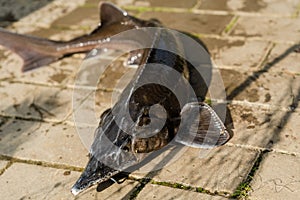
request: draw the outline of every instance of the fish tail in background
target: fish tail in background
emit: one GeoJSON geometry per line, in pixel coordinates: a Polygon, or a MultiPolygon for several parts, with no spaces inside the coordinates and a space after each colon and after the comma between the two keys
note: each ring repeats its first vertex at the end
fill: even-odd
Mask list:
{"type": "Polygon", "coordinates": [[[23,59],[23,65],[22,70],[23,72],[31,70],[51,63],[64,56],[59,52],[57,50],[61,43],[45,39],[35,37],[26,35],[22,35],[15,33],[10,32],[0,27],[0,45],[3,46],[16,53],[23,59]]]}

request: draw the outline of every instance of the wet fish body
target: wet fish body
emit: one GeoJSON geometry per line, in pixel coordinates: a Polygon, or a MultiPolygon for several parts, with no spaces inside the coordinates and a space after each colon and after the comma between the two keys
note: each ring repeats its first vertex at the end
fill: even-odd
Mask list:
{"type": "MultiPolygon", "coordinates": [[[[201,76],[193,66],[180,56],[162,49],[175,49],[183,53],[189,52],[189,48],[177,36],[170,32],[161,29],[157,31],[156,37],[151,38],[156,48],[150,48],[143,50],[142,56],[139,61],[139,66],[135,75],[123,92],[116,104],[101,115],[100,122],[95,134],[95,139],[90,150],[90,159],[83,173],[71,189],[72,193],[76,195],[95,184],[103,182],[130,167],[135,166],[145,159],[149,154],[165,147],[172,141],[196,148],[218,146],[224,144],[230,137],[222,122],[211,108],[202,102],[208,87],[201,83],[201,76]],[[153,79],[165,84],[150,83],[153,79]],[[180,127],[187,134],[179,134],[180,127]],[[171,71],[176,71],[179,76],[173,75],[171,71]],[[183,99],[184,105],[177,99],[183,99]],[[158,66],[165,66],[162,71],[158,66]],[[194,91],[196,98],[191,98],[194,91]],[[170,87],[163,86],[168,84],[170,87]],[[174,91],[178,92],[175,96],[174,91]],[[148,81],[148,84],[142,84],[148,81]]],[[[100,3],[100,16],[101,24],[91,33],[66,42],[56,41],[12,33],[0,28],[0,44],[19,54],[24,59],[23,71],[34,69],[51,63],[67,55],[79,52],[86,52],[96,48],[112,48],[119,49],[127,46],[137,41],[110,41],[111,36],[127,30],[138,29],[144,27],[157,27],[162,26],[155,20],[146,21],[135,18],[109,3],[100,3]]]]}
{"type": "Polygon", "coordinates": [[[72,188],[72,193],[76,195],[93,185],[103,182],[113,177],[114,175],[140,163],[149,155],[148,153],[155,152],[165,147],[172,141],[196,148],[220,146],[229,140],[229,135],[225,127],[214,111],[206,104],[202,102],[204,96],[203,91],[197,89],[200,84],[193,78],[201,76],[196,74],[196,70],[182,57],[164,49],[176,49],[183,52],[189,48],[183,44],[177,36],[166,30],[160,29],[153,40],[154,48],[146,49],[144,53],[137,71],[131,81],[123,91],[115,105],[102,114],[98,129],[96,131],[95,138],[90,151],[90,159],[84,171],[72,188]],[[178,134],[179,126],[186,134],[178,134]],[[171,71],[175,71],[180,75],[177,78],[171,71]],[[183,99],[184,105],[180,105],[179,99],[183,99]],[[158,80],[158,83],[151,83],[151,80],[158,80]],[[151,130],[147,127],[154,125],[151,130]],[[177,91],[176,96],[173,91],[177,91]],[[163,125],[157,127],[157,124],[163,125]]]}
{"type": "Polygon", "coordinates": [[[98,27],[89,34],[78,37],[69,41],[57,41],[26,35],[11,32],[0,27],[0,45],[5,47],[13,51],[23,58],[23,64],[22,71],[28,71],[43,66],[47,65],[71,54],[83,52],[88,52],[97,47],[108,48],[115,48],[119,49],[122,45],[127,46],[126,41],[116,41],[115,43],[110,41],[110,37],[124,31],[141,27],[156,26],[158,25],[156,21],[147,21],[141,20],[129,15],[124,11],[109,3],[100,3],[99,7],[100,9],[100,23],[98,27]]]}

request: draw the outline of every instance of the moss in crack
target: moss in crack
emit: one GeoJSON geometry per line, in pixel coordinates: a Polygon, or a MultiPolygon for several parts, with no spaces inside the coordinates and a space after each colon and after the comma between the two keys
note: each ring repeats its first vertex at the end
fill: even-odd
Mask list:
{"type": "Polygon", "coordinates": [[[256,172],[258,170],[261,163],[265,154],[271,151],[267,150],[265,150],[261,152],[260,153],[258,157],[248,175],[246,179],[239,185],[235,191],[231,196],[231,198],[236,199],[240,199],[247,198],[249,194],[249,193],[252,189],[251,187],[251,183],[256,172]]]}
{"type": "Polygon", "coordinates": [[[0,175],[1,175],[14,163],[11,161],[9,161],[3,169],[0,169],[0,175]]]}
{"type": "Polygon", "coordinates": [[[152,184],[165,186],[179,189],[188,190],[192,190],[193,188],[194,187],[184,185],[179,183],[175,183],[163,182],[153,181],[152,179],[151,184],[152,184]]]}
{"type": "Polygon", "coordinates": [[[225,26],[224,33],[227,34],[233,29],[233,28],[236,24],[239,18],[240,17],[236,16],[232,18],[232,19],[226,27],[225,26]]]}
{"type": "Polygon", "coordinates": [[[212,193],[207,190],[203,188],[199,187],[197,187],[196,190],[196,192],[203,193],[210,194],[212,193]]]}
{"type": "Polygon", "coordinates": [[[84,168],[73,166],[66,165],[64,164],[50,163],[42,161],[29,160],[25,160],[8,156],[4,155],[0,155],[0,160],[4,160],[15,163],[21,163],[33,165],[39,166],[52,168],[59,169],[63,169],[73,171],[81,172],[85,169],[84,168]]]}

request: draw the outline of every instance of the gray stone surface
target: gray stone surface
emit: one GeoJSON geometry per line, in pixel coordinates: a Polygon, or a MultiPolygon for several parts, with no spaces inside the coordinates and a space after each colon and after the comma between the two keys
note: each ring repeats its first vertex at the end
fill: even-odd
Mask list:
{"type": "MultiPolygon", "coordinates": [[[[286,108],[292,105],[296,97],[298,96],[300,87],[300,76],[296,76],[292,74],[288,73],[268,73],[268,70],[258,70],[252,73],[242,72],[235,70],[228,69],[220,70],[223,80],[226,89],[227,99],[232,100],[249,101],[247,102],[257,103],[261,104],[262,103],[286,108]]],[[[216,86],[212,85],[211,87],[213,88],[216,86]]]]}
{"type": "MultiPolygon", "coordinates": [[[[137,172],[133,173],[133,176],[142,177],[144,176],[149,177],[153,177],[154,180],[162,182],[164,181],[174,183],[179,183],[196,187],[201,187],[213,192],[215,191],[228,192],[232,193],[240,183],[247,175],[257,155],[256,151],[224,146],[208,151],[191,148],[184,148],[182,152],[176,155],[170,164],[165,164],[162,170],[150,173],[151,174],[137,172]]],[[[164,159],[169,159],[169,157],[165,156],[160,163],[167,162],[164,159]]],[[[151,167],[156,166],[151,163],[150,162],[151,167]]]]}
{"type": "Polygon", "coordinates": [[[207,0],[202,0],[200,5],[199,6],[200,9],[219,10],[237,11],[241,11],[253,13],[277,15],[291,15],[295,12],[296,12],[299,1],[297,0],[289,0],[284,2],[280,0],[255,0],[251,1],[243,0],[218,0],[218,4],[213,1],[207,0]]]}
{"type": "Polygon", "coordinates": [[[253,191],[250,194],[250,199],[260,200],[267,199],[279,200],[282,199],[297,199],[300,195],[300,158],[298,157],[287,155],[282,154],[268,153],[265,157],[260,166],[254,177],[254,179],[251,185],[253,191]]]}
{"type": "Polygon", "coordinates": [[[262,17],[264,18],[258,17],[240,17],[234,30],[233,30],[231,35],[236,36],[243,36],[251,38],[252,37],[257,37],[274,41],[285,41],[283,42],[289,41],[298,42],[300,35],[299,29],[300,30],[300,18],[280,18],[262,17]]]}
{"type": "Polygon", "coordinates": [[[247,106],[247,107],[239,105],[230,105],[229,107],[233,121],[234,129],[233,128],[234,135],[229,142],[233,144],[238,144],[247,145],[255,147],[265,148],[268,147],[272,147],[273,144],[278,142],[278,137],[283,134],[281,127],[285,117],[287,113],[282,111],[266,109],[257,107],[252,109],[251,106],[247,106]]]}
{"type": "MultiPolygon", "coordinates": [[[[24,118],[30,118],[47,120],[58,121],[64,120],[66,118],[71,115],[72,107],[72,98],[73,91],[71,90],[52,87],[47,87],[27,84],[25,88],[22,84],[18,83],[12,84],[5,82],[1,82],[0,93],[1,100],[0,111],[2,115],[14,116],[18,116],[24,118]]],[[[73,100],[77,102],[77,99],[73,100]]],[[[78,99],[79,102],[82,99],[78,99]]]]}
{"type": "Polygon", "coordinates": [[[286,117],[282,120],[282,123],[280,127],[280,134],[276,135],[278,136],[273,139],[277,142],[275,143],[274,144],[274,149],[290,152],[288,153],[295,153],[299,155],[300,155],[300,140],[299,142],[300,135],[300,131],[299,133],[300,127],[299,121],[300,119],[300,112],[288,112],[290,113],[286,113],[286,117]]]}
{"type": "Polygon", "coordinates": [[[6,166],[8,162],[6,161],[4,161],[0,160],[0,170],[1,172],[4,168],[5,169],[6,166]]]}
{"type": "Polygon", "coordinates": [[[232,41],[221,39],[202,38],[205,44],[206,44],[211,55],[213,60],[218,67],[226,67],[237,68],[238,70],[247,71],[252,69],[258,66],[263,58],[264,54],[268,47],[268,43],[264,41],[244,41],[240,40],[232,41]]]}
{"type": "Polygon", "coordinates": [[[18,163],[14,163],[0,178],[0,182],[1,186],[0,191],[0,198],[8,200],[23,199],[59,199],[63,200],[76,199],[120,199],[124,197],[127,198],[131,191],[137,184],[137,182],[131,181],[126,181],[119,185],[115,184],[105,190],[101,192],[97,192],[94,187],[87,191],[79,195],[76,198],[71,194],[70,189],[80,175],[80,173],[72,171],[38,166],[18,163]]]}
{"type": "MultiPolygon", "coordinates": [[[[0,145],[0,154],[19,158],[25,160],[31,160],[48,162],[68,165],[80,167],[85,167],[88,160],[88,151],[81,142],[79,135],[77,133],[75,128],[64,124],[55,124],[16,120],[11,119],[4,124],[1,128],[0,137],[1,138],[0,145]]],[[[93,137],[93,132],[91,132],[89,137],[93,137]]]]}
{"type": "Polygon", "coordinates": [[[155,185],[151,184],[147,184],[143,189],[138,195],[137,200],[164,199],[192,199],[211,200],[224,200],[228,198],[226,198],[218,196],[213,196],[206,194],[199,193],[191,191],[187,191],[178,189],[171,188],[163,186],[155,185]]]}
{"type": "Polygon", "coordinates": [[[155,18],[161,21],[166,27],[184,31],[190,33],[196,33],[201,34],[199,33],[212,34],[220,34],[233,17],[229,15],[228,16],[208,15],[197,15],[189,13],[182,13],[160,12],[144,12],[146,13],[142,13],[140,17],[145,19],[154,18],[155,18]],[[168,17],[171,16],[173,17],[168,17]]]}
{"type": "Polygon", "coordinates": [[[197,3],[197,0],[189,0],[185,1],[175,0],[166,0],[162,1],[158,0],[152,0],[146,1],[136,0],[134,3],[134,5],[139,6],[146,6],[161,7],[178,8],[190,8],[194,7],[197,3]]]}
{"type": "Polygon", "coordinates": [[[83,55],[75,55],[71,57],[67,58],[51,64],[47,66],[44,66],[38,69],[26,72],[27,73],[22,73],[21,68],[22,70],[23,63],[22,59],[16,54],[7,50],[3,51],[5,56],[4,59],[0,59],[2,61],[0,65],[2,73],[1,72],[0,79],[11,81],[34,84],[40,84],[49,86],[64,87],[73,87],[75,78],[77,71],[80,67],[81,62],[83,58],[83,55]]]}
{"type": "Polygon", "coordinates": [[[270,69],[271,72],[286,72],[300,75],[300,53],[297,53],[292,50],[295,48],[295,45],[277,44],[276,45],[272,50],[268,58],[268,63],[266,64],[273,64],[273,65],[270,69]]]}

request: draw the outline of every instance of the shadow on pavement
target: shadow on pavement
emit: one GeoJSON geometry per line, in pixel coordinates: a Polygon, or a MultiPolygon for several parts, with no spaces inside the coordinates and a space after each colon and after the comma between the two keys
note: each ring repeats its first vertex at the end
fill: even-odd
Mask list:
{"type": "Polygon", "coordinates": [[[53,1],[54,0],[40,0],[39,1],[33,0],[28,0],[24,1],[20,0],[9,0],[11,1],[4,0],[0,0],[0,27],[6,27],[15,22],[35,11],[45,6],[53,1]]]}

